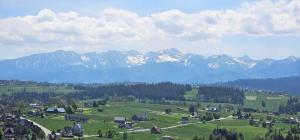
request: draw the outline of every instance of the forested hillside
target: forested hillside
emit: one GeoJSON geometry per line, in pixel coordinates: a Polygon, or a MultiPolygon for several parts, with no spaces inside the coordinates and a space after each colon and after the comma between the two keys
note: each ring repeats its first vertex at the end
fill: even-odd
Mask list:
{"type": "Polygon", "coordinates": [[[298,95],[300,95],[300,77],[285,77],[287,78],[269,79],[249,79],[237,80],[225,83],[218,84],[221,85],[237,87],[245,88],[256,89],[267,90],[275,92],[280,92],[298,95]]]}

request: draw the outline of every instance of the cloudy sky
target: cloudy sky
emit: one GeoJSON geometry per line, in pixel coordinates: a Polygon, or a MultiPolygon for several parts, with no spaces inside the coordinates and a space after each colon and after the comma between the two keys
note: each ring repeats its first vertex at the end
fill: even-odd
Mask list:
{"type": "Polygon", "coordinates": [[[257,0],[259,1],[235,0],[224,1],[216,0],[131,0],[25,0],[0,0],[0,59],[14,58],[40,52],[49,52],[57,50],[66,50],[75,51],[80,53],[89,52],[99,52],[109,50],[126,50],[151,51],[174,48],[186,53],[192,52],[206,56],[217,54],[226,54],[232,56],[237,56],[248,55],[253,58],[259,59],[267,57],[279,59],[290,56],[296,56],[300,57],[300,0],[257,0]]]}

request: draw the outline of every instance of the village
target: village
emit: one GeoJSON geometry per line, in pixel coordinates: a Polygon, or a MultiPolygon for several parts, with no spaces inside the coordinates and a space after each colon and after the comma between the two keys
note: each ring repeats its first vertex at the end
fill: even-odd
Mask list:
{"type": "MultiPolygon", "coordinates": [[[[274,118],[280,115],[269,111],[268,118],[264,119],[253,117],[247,108],[236,111],[226,109],[221,110],[217,107],[204,107],[201,109],[195,105],[191,105],[187,108],[179,107],[167,107],[161,110],[162,115],[167,117],[178,116],[178,112],[182,112],[175,123],[167,127],[156,124],[154,120],[158,118],[149,117],[149,113],[152,114],[156,112],[150,111],[138,112],[130,116],[132,117],[125,117],[131,114],[126,114],[126,116],[122,116],[122,114],[113,116],[107,120],[102,120],[104,124],[106,123],[110,125],[113,123],[113,128],[118,128],[118,132],[115,130],[106,132],[97,132],[97,134],[85,134],[87,130],[84,126],[88,125],[90,120],[90,115],[84,114],[85,110],[96,109],[100,113],[105,113],[104,109],[101,110],[97,107],[93,107],[93,102],[84,102],[82,107],[78,107],[70,113],[69,107],[61,107],[49,106],[45,107],[42,103],[31,103],[28,105],[29,109],[27,113],[21,114],[20,112],[8,113],[2,113],[1,118],[1,125],[3,132],[4,139],[34,139],[45,138],[53,140],[68,138],[82,138],[91,136],[95,136],[113,138],[116,133],[120,133],[148,132],[153,135],[157,134],[161,134],[164,130],[178,127],[207,122],[219,121],[225,119],[245,120],[249,122],[249,125],[256,127],[263,127],[268,128],[273,127],[276,123],[295,124],[299,124],[299,119],[294,117],[284,118],[276,122],[274,118]],[[60,127],[55,130],[49,130],[45,131],[37,125],[35,125],[31,120],[41,120],[53,117],[58,117],[62,116],[64,121],[70,122],[69,125],[60,127]],[[141,123],[154,122],[150,128],[140,128],[141,123]],[[225,111],[226,110],[228,116],[221,116],[220,113],[225,111]],[[112,120],[112,122],[106,122],[110,120],[112,120]]],[[[167,135],[162,135],[160,139],[163,140],[171,140],[175,139],[174,137],[167,135]]]]}

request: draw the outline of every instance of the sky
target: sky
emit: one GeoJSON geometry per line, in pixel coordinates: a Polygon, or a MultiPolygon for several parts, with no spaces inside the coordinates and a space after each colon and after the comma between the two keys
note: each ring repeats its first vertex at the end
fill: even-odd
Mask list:
{"type": "Polygon", "coordinates": [[[269,58],[280,59],[291,56],[300,57],[300,0],[226,0],[226,1],[214,0],[112,0],[0,0],[0,59],[11,59],[36,53],[51,52],[57,50],[75,51],[79,53],[94,52],[100,52],[110,50],[118,50],[122,51],[131,50],[137,50],[143,52],[175,48],[185,53],[194,53],[206,56],[224,54],[236,57],[240,56],[247,55],[255,59],[269,58]]]}

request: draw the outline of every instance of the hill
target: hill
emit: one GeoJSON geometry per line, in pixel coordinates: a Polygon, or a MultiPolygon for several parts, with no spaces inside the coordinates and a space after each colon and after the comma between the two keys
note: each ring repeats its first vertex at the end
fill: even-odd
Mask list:
{"type": "Polygon", "coordinates": [[[256,89],[267,90],[275,92],[280,92],[293,94],[300,95],[300,77],[284,77],[286,78],[267,79],[247,79],[237,80],[225,83],[222,83],[221,85],[238,87],[245,88],[256,89]]]}

